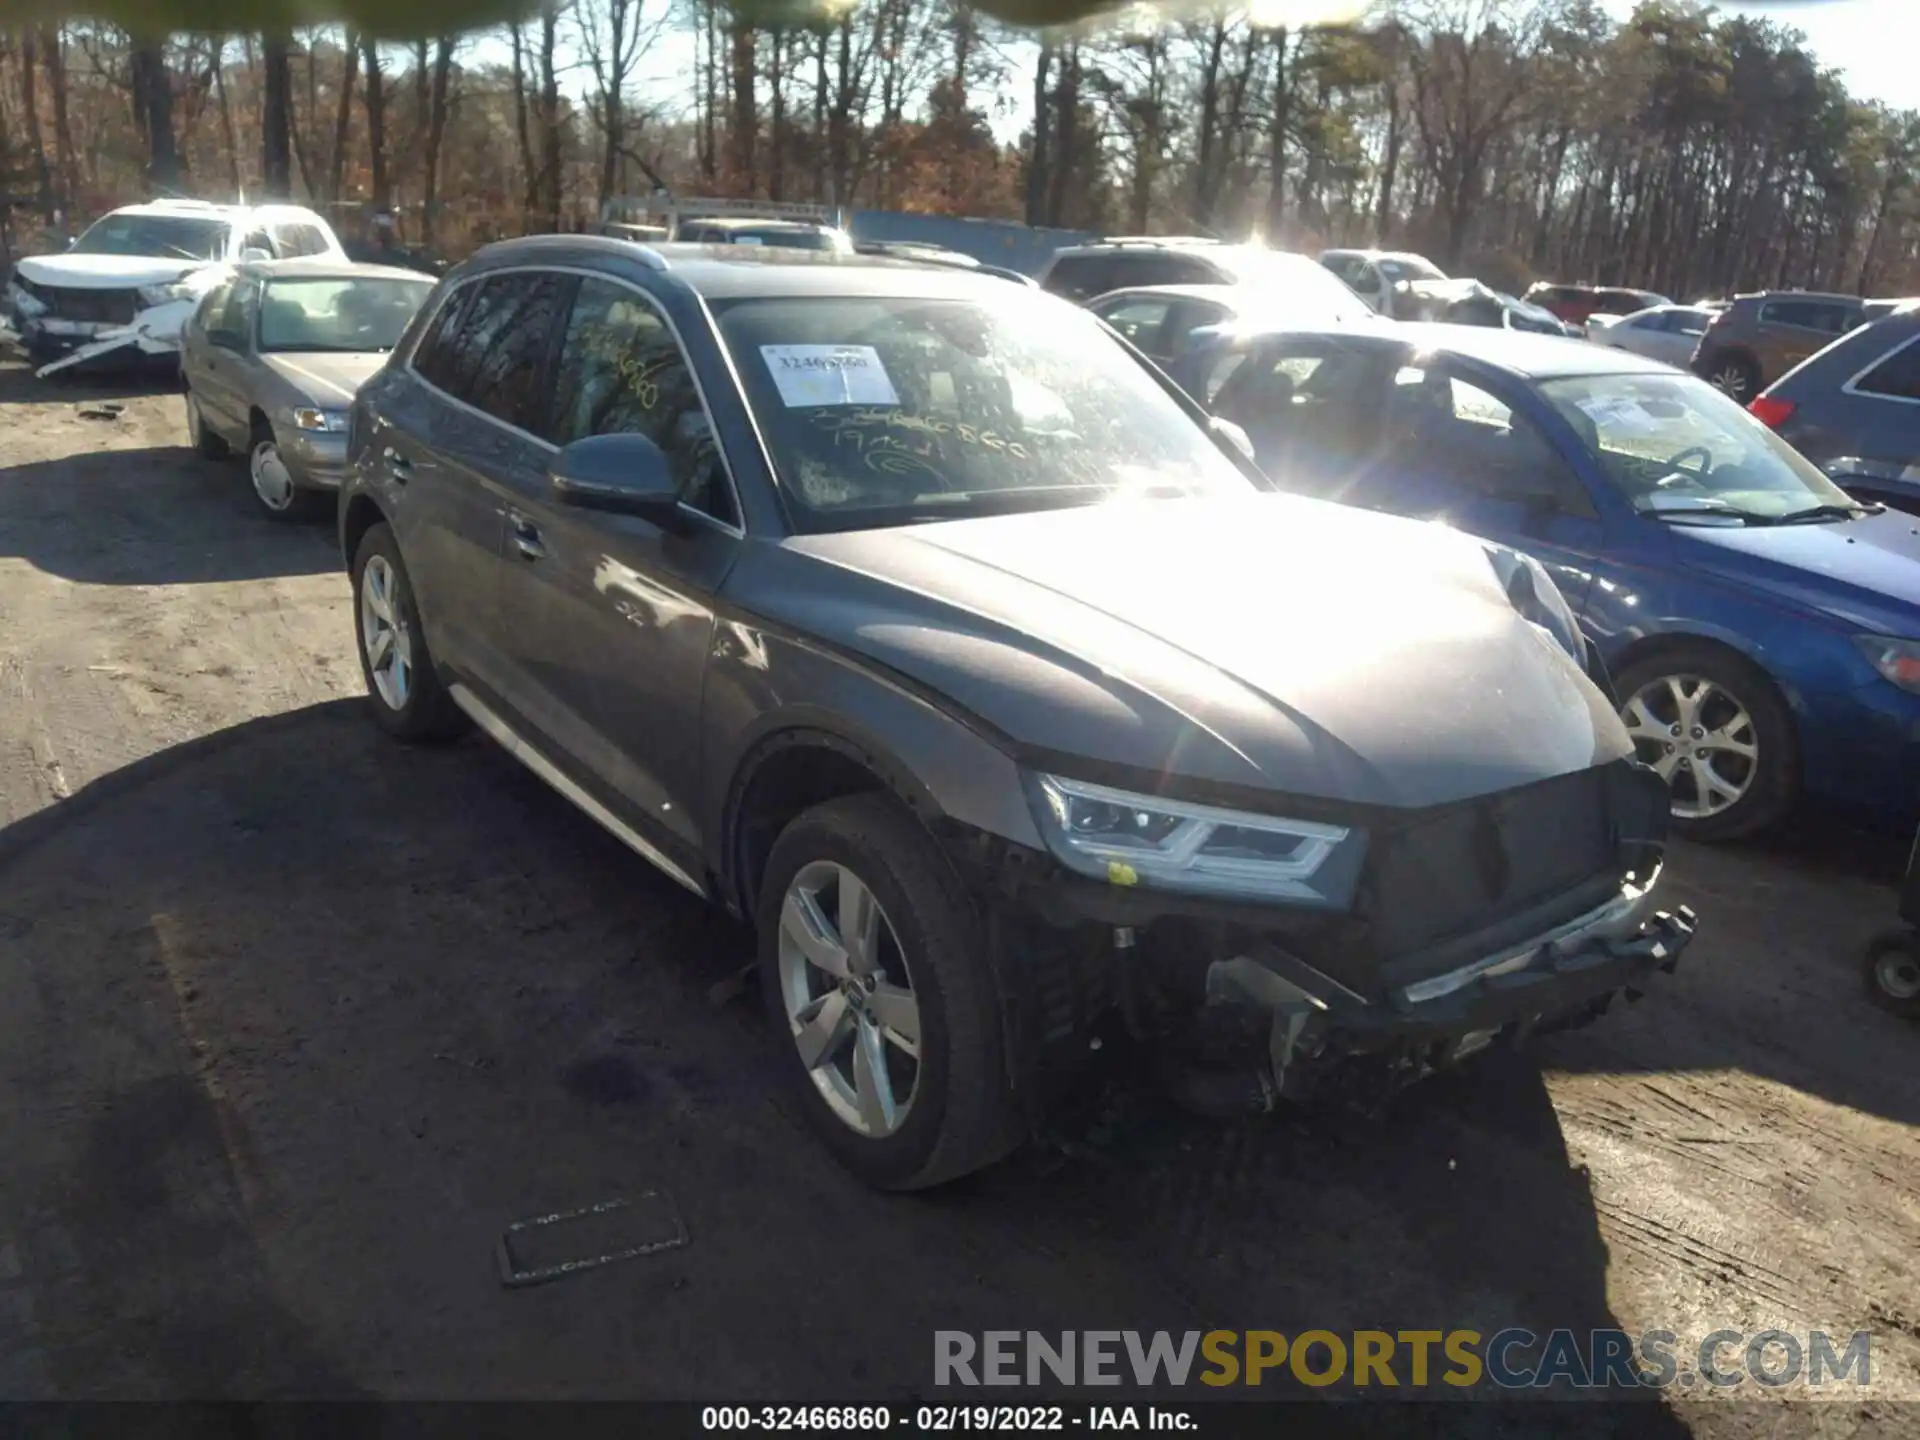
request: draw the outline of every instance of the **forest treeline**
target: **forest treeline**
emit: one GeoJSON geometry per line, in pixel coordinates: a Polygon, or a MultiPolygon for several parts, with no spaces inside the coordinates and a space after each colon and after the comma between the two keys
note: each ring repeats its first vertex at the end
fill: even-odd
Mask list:
{"type": "Polygon", "coordinates": [[[1676,0],[1648,0],[1621,22],[1594,0],[1381,0],[1349,28],[1286,27],[1251,9],[1136,8],[1077,28],[1020,32],[948,0],[844,0],[743,14],[710,0],[563,0],[511,26],[395,44],[330,26],[272,34],[135,36],[103,23],[57,23],[0,33],[0,216],[17,246],[58,218],[70,223],[145,194],[289,196],[331,211],[349,229],[369,207],[397,209],[408,238],[455,253],[488,236],[588,224],[605,198],[665,186],[679,191],[1007,218],[1083,230],[1257,236],[1298,248],[1375,242],[1424,251],[1445,266],[1511,287],[1539,277],[1629,284],[1680,296],[1791,284],[1880,295],[1920,292],[1920,116],[1855,97],[1791,27],[1676,0]]]}

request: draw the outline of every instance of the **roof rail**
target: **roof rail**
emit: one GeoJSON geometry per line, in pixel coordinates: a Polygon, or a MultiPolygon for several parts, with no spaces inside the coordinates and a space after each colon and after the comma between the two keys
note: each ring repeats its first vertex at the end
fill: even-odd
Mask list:
{"type": "Polygon", "coordinates": [[[682,219],[723,218],[796,220],[844,228],[844,207],[798,202],[783,202],[728,198],[677,197],[670,194],[652,194],[641,196],[613,196],[602,205],[600,217],[603,223],[620,222],[633,223],[641,217],[666,217],[670,225],[682,219]]]}
{"type": "Polygon", "coordinates": [[[1192,235],[1127,235],[1123,236],[1104,236],[1093,242],[1097,244],[1124,245],[1220,245],[1228,243],[1216,237],[1192,235]]]}

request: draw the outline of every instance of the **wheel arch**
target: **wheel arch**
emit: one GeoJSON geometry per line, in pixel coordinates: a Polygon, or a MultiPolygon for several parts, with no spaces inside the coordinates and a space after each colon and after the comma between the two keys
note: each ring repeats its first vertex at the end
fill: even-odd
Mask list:
{"type": "Polygon", "coordinates": [[[724,805],[719,881],[724,895],[741,916],[751,921],[755,911],[759,882],[779,832],[808,808],[847,795],[882,791],[899,800],[924,824],[931,825],[943,812],[931,792],[900,759],[870,739],[853,737],[836,728],[813,721],[785,726],[755,739],[735,767],[724,805]]]}
{"type": "Polygon", "coordinates": [[[1660,631],[1638,637],[1616,650],[1608,662],[1623,706],[1629,697],[1628,688],[1620,679],[1633,667],[1689,651],[1704,651],[1722,657],[1748,673],[1780,701],[1793,725],[1786,739],[1790,747],[1789,760],[1795,773],[1799,771],[1801,738],[1799,731],[1806,714],[1804,699],[1796,687],[1783,679],[1736,636],[1711,634],[1695,631],[1660,631]]]}
{"type": "Polygon", "coordinates": [[[387,517],[376,500],[364,490],[351,495],[342,510],[339,522],[339,535],[344,567],[350,571],[361,542],[366,534],[374,525],[387,522],[387,517]]]}

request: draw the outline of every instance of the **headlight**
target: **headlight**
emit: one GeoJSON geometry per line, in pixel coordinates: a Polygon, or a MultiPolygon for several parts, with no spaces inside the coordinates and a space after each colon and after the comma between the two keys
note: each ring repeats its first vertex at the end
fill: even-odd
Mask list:
{"type": "Polygon", "coordinates": [[[1487,545],[1486,550],[1496,575],[1514,608],[1525,618],[1541,628],[1584,668],[1587,663],[1586,643],[1573,612],[1547,569],[1532,557],[1503,546],[1487,545]]]}
{"type": "Polygon", "coordinates": [[[153,308],[177,301],[194,298],[197,292],[183,280],[139,287],[136,293],[142,308],[153,308]]]}
{"type": "Polygon", "coordinates": [[[345,412],[308,408],[297,408],[291,411],[291,417],[295,426],[302,431],[327,432],[339,432],[347,429],[347,417],[345,412]]]}
{"type": "Polygon", "coordinates": [[[1342,907],[1350,900],[1365,850],[1365,832],[1346,827],[1173,801],[1051,775],[1032,776],[1039,825],[1055,858],[1078,872],[1121,886],[1142,885],[1218,896],[1342,907]]]}
{"type": "Polygon", "coordinates": [[[1885,679],[1909,692],[1920,693],[1920,641],[1868,635],[1855,637],[1855,643],[1868,661],[1885,679]]]}

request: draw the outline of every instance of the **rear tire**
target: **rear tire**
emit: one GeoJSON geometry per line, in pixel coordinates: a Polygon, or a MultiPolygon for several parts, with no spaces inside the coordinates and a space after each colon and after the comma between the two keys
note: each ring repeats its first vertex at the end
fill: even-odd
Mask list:
{"type": "MultiPolygon", "coordinates": [[[[933,1187],[988,1166],[1015,1150],[1028,1133],[1015,1107],[997,998],[983,925],[948,860],[919,821],[890,794],[864,793],[824,802],[793,820],[773,845],[759,892],[757,922],[762,988],[782,1066],[810,1123],[841,1164],[867,1184],[887,1191],[933,1187]],[[872,991],[827,1012],[851,988],[800,957],[798,935],[829,935],[828,950],[839,941],[842,884],[850,874],[878,906],[868,973],[879,998],[911,996],[916,1054],[907,1062],[872,991]],[[860,1050],[864,1042],[890,1073],[886,1095],[899,1116],[863,1130],[868,1112],[858,1103],[860,1050]],[[801,1049],[808,1016],[837,1020],[842,1038],[823,1045],[810,1065],[801,1049]],[[809,912],[794,908],[804,895],[814,906],[809,912]],[[912,1063],[910,1091],[899,1076],[912,1063]]],[[[859,991],[861,966],[854,963],[851,991],[859,991]]]]}
{"type": "Polygon", "coordinates": [[[1702,377],[1742,405],[1747,404],[1760,393],[1763,378],[1759,367],[1752,357],[1742,352],[1730,351],[1714,355],[1701,369],[1702,377]]]}
{"type": "Polygon", "coordinates": [[[1878,1007],[1902,1018],[1920,1020],[1920,937],[1910,930],[1902,929],[1877,935],[1868,943],[1864,973],[1865,987],[1869,1000],[1878,1007]]]}
{"type": "Polygon", "coordinates": [[[1712,842],[1748,836],[1769,828],[1785,816],[1799,797],[1797,735],[1791,711],[1768,675],[1736,654],[1705,642],[1686,642],[1626,665],[1614,678],[1624,720],[1634,737],[1639,759],[1659,770],[1674,792],[1673,832],[1689,840],[1712,842]],[[1726,786],[1737,788],[1737,796],[1728,797],[1726,786]],[[1689,696],[1699,712],[1688,711],[1689,696]]]}
{"type": "Polygon", "coordinates": [[[373,717],[383,730],[401,741],[430,743],[447,740],[463,732],[469,723],[441,682],[423,632],[407,572],[391,527],[378,522],[363,535],[351,566],[356,643],[373,717]],[[396,668],[404,662],[404,673],[396,679],[396,668]]]}
{"type": "Polygon", "coordinates": [[[226,442],[206,425],[203,412],[197,398],[189,387],[185,391],[185,405],[189,443],[198,455],[209,460],[226,460],[230,454],[230,448],[226,442]]]}

